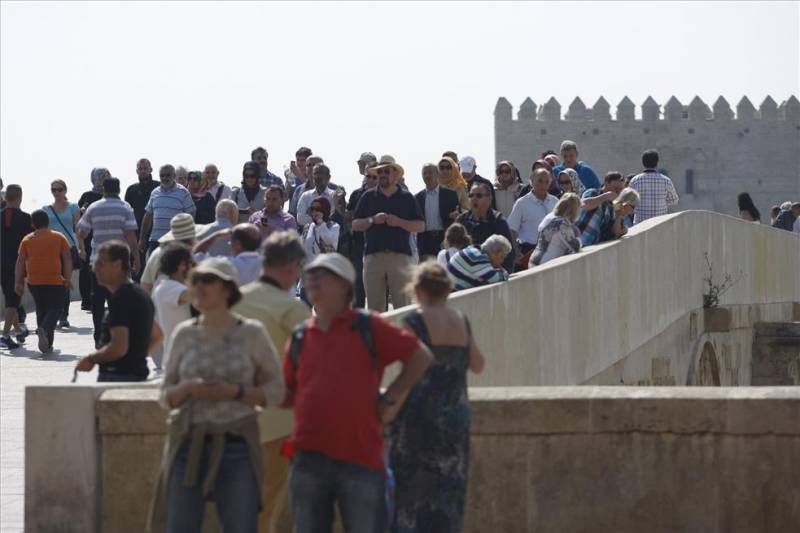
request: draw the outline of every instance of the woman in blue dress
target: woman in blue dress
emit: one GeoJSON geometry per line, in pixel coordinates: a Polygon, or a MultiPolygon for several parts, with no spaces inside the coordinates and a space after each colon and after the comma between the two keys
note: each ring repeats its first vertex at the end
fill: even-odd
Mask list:
{"type": "Polygon", "coordinates": [[[391,532],[396,533],[459,533],[462,529],[466,495],[469,459],[470,413],[467,391],[467,370],[479,373],[483,370],[484,358],[473,339],[469,322],[463,314],[447,306],[447,298],[452,289],[452,283],[446,270],[433,260],[417,266],[411,285],[420,307],[404,318],[404,326],[418,336],[433,352],[435,359],[424,377],[411,391],[391,429],[390,463],[395,477],[395,510],[391,522],[391,532]]]}

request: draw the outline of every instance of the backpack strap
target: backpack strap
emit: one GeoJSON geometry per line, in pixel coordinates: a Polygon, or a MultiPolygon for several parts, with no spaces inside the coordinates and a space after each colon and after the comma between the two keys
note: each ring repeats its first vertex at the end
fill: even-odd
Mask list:
{"type": "Polygon", "coordinates": [[[289,358],[295,373],[297,372],[299,365],[299,358],[306,329],[306,323],[304,322],[294,327],[292,332],[289,350],[289,358]]]}
{"type": "Polygon", "coordinates": [[[378,356],[373,337],[371,325],[372,316],[369,311],[362,309],[358,309],[356,312],[356,316],[351,327],[358,331],[366,348],[369,353],[371,364],[374,370],[378,370],[378,356]]]}
{"type": "Polygon", "coordinates": [[[224,185],[220,184],[219,183],[217,192],[215,196],[215,204],[219,202],[224,189],[224,185]]]}
{"type": "Polygon", "coordinates": [[[71,246],[75,248],[76,244],[73,239],[69,231],[60,218],[58,214],[57,214],[52,206],[48,206],[53,214],[56,218],[59,223],[66,233],[66,236],[69,237],[70,241],[72,242],[71,246]]]}

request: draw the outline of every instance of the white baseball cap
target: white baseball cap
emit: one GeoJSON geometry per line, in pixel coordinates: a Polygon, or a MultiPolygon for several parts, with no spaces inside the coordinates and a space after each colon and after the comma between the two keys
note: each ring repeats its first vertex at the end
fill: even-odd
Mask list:
{"type": "Polygon", "coordinates": [[[338,253],[334,252],[321,254],[304,266],[304,272],[308,272],[313,269],[322,268],[326,269],[352,284],[356,282],[356,273],[354,268],[349,259],[338,253]]]}
{"type": "Polygon", "coordinates": [[[476,161],[474,157],[470,156],[464,156],[460,161],[459,165],[461,172],[473,172],[476,167],[476,161]]]}

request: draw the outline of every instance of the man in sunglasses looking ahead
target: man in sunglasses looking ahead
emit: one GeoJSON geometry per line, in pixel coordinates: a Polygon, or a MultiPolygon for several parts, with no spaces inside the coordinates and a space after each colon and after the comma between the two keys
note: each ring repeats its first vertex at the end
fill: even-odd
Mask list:
{"type": "MultiPolygon", "coordinates": [[[[472,240],[474,246],[479,247],[492,235],[501,235],[513,243],[508,223],[501,213],[491,208],[492,196],[490,188],[482,182],[476,182],[469,191],[470,210],[461,214],[456,221],[465,226],[472,240]]],[[[507,272],[512,272],[513,268],[514,253],[513,251],[506,256],[503,266],[507,272]]]]}
{"type": "Polygon", "coordinates": [[[376,166],[368,170],[378,177],[378,187],[366,190],[362,195],[355,210],[352,230],[365,232],[365,243],[363,276],[368,308],[380,312],[387,310],[386,293],[387,287],[395,309],[409,304],[405,289],[410,277],[412,262],[412,252],[410,242],[410,233],[419,233],[425,230],[424,218],[413,195],[396,184],[404,172],[403,167],[396,163],[392,156],[384,155],[376,166]]]}

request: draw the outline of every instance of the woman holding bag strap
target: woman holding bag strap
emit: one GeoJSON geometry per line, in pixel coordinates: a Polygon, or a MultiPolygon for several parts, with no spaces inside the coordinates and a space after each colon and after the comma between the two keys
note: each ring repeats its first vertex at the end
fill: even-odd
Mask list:
{"type": "MultiPolygon", "coordinates": [[[[79,206],[75,203],[70,203],[66,196],[67,188],[65,181],[58,179],[51,181],[51,192],[55,201],[44,209],[50,220],[50,229],[61,233],[68,241],[72,249],[73,269],[80,268],[80,262],[86,259],[83,241],[76,236],[76,226],[81,214],[79,206]]],[[[70,291],[66,291],[63,312],[57,324],[58,328],[66,328],[70,327],[68,320],[70,297],[70,291]]]]}

